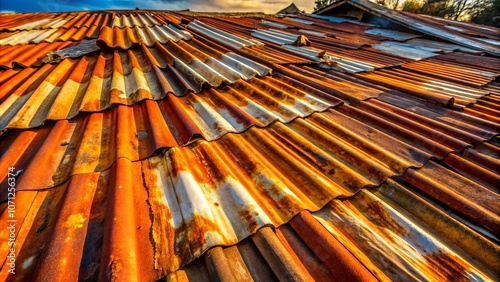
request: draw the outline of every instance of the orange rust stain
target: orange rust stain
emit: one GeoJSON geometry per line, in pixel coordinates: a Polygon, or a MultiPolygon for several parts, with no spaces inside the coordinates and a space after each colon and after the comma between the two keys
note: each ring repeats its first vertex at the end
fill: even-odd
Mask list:
{"type": "Polygon", "coordinates": [[[389,226],[391,231],[395,232],[401,235],[403,235],[407,234],[407,230],[403,227],[396,221],[393,218],[382,204],[382,203],[375,201],[369,201],[367,204],[367,209],[368,213],[383,225],[388,226],[389,226]]]}
{"type": "Polygon", "coordinates": [[[436,280],[447,281],[471,281],[468,277],[467,272],[468,267],[459,261],[457,257],[438,251],[440,252],[430,254],[425,256],[424,257],[428,263],[431,268],[435,268],[435,266],[439,266],[439,269],[435,269],[434,275],[439,276],[436,280]]]}

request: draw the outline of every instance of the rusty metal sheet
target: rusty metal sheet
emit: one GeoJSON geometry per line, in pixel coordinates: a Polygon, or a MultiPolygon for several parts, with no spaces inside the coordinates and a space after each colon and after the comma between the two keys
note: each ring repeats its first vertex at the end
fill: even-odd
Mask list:
{"type": "Polygon", "coordinates": [[[294,44],[297,40],[299,36],[295,34],[290,33],[274,29],[262,30],[264,29],[257,29],[259,30],[255,30],[250,34],[253,36],[260,39],[274,43],[279,45],[283,45],[287,44],[290,45],[294,44]]]}
{"type": "MultiPolygon", "coordinates": [[[[495,274],[482,265],[478,263],[469,255],[463,255],[462,250],[434,235],[435,231],[428,227],[422,227],[414,217],[405,213],[405,207],[395,206],[390,204],[371,193],[363,190],[352,198],[332,201],[329,206],[314,214],[315,218],[338,240],[368,269],[380,280],[434,280],[477,279],[486,281],[494,279],[495,274]]],[[[499,252],[497,247],[491,253],[499,252]]]]}
{"type": "Polygon", "coordinates": [[[439,49],[445,52],[460,51],[468,53],[477,54],[481,54],[484,52],[464,47],[459,45],[432,40],[420,38],[417,38],[406,41],[407,44],[418,46],[429,47],[439,49]]]}
{"type": "Polygon", "coordinates": [[[104,110],[114,104],[131,105],[145,99],[160,100],[170,93],[183,96],[190,92],[200,92],[205,85],[218,86],[224,83],[234,84],[240,80],[247,80],[257,76],[269,75],[270,69],[234,53],[222,54],[211,52],[219,57],[215,58],[199,49],[192,53],[185,52],[190,45],[170,43],[167,47],[159,45],[155,48],[136,49],[127,51],[104,52],[98,55],[85,56],[81,59],[65,59],[57,65],[46,65],[39,69],[25,69],[4,83],[4,87],[0,92],[0,128],[29,128],[39,126],[46,120],[56,120],[73,118],[80,112],[92,112],[104,110]],[[166,52],[172,57],[165,57],[166,52]]]}
{"type": "Polygon", "coordinates": [[[54,14],[56,13],[48,13],[26,14],[6,14],[2,13],[0,17],[1,21],[0,26],[0,30],[6,31],[7,30],[12,31],[21,30],[43,29],[48,28],[58,28],[65,24],[70,18],[67,13],[54,14]]]}
{"type": "Polygon", "coordinates": [[[378,70],[364,74],[354,74],[359,78],[366,80],[374,84],[381,85],[432,101],[435,101],[446,106],[448,99],[453,99],[454,103],[464,106],[475,102],[489,92],[477,88],[465,85],[434,77],[432,73],[429,75],[420,74],[413,71],[394,68],[390,70],[378,70]]]}
{"type": "Polygon", "coordinates": [[[397,56],[414,60],[419,60],[432,57],[438,54],[433,52],[440,51],[437,49],[433,49],[425,47],[416,46],[402,43],[389,41],[384,41],[379,44],[371,44],[371,47],[389,54],[393,54],[397,56]]]}
{"type": "MultiPolygon", "coordinates": [[[[72,216],[74,222],[65,217],[60,217],[60,222],[56,221],[56,231],[41,260],[56,268],[63,265],[48,263],[60,261],[62,255],[75,262],[72,267],[80,268],[81,255],[72,256],[71,249],[64,240],[66,232],[84,231],[80,236],[86,236],[85,228],[92,228],[89,218],[103,217],[105,227],[102,253],[105,260],[104,265],[109,265],[107,259],[125,264],[138,264],[137,259],[128,260],[131,252],[138,252],[138,242],[151,242],[121,235],[137,229],[135,236],[153,236],[156,246],[163,246],[153,249],[153,256],[145,259],[153,260],[162,276],[201,254],[211,246],[234,244],[266,224],[281,225],[302,209],[317,210],[334,197],[352,195],[352,189],[379,181],[394,173],[387,170],[382,173],[373,171],[373,166],[380,167],[379,161],[360,151],[358,153],[367,166],[356,170],[341,162],[341,151],[333,146],[325,148],[326,144],[335,140],[324,141],[325,136],[309,136],[308,141],[302,135],[305,131],[295,131],[278,124],[269,131],[252,128],[244,134],[228,135],[215,142],[199,142],[189,147],[173,148],[161,156],[156,156],[140,162],[132,162],[125,158],[118,159],[110,170],[99,173],[76,175],[61,187],[49,190],[53,193],[64,188],[65,203],[62,207],[64,213],[72,216]],[[97,210],[89,208],[93,201],[91,193],[85,202],[82,198],[81,188],[90,193],[96,190],[97,201],[107,201],[107,205],[97,205],[107,211],[93,215],[97,210]],[[288,141],[299,140],[298,147],[288,146],[282,147],[284,140],[288,141]],[[123,217],[119,225],[114,219],[117,212],[123,217]],[[302,146],[309,146],[310,153],[305,156],[302,146]],[[75,206],[72,197],[77,197],[79,204],[75,206]],[[126,253],[119,245],[128,247],[126,253]],[[115,237],[128,238],[123,242],[115,237]],[[153,223],[149,220],[153,214],[153,223]]],[[[398,158],[408,154],[396,140],[391,143],[394,154],[390,158],[397,163],[404,160],[398,158]]],[[[29,172],[25,170],[18,182],[18,193],[22,193],[23,179],[30,179],[29,172]]],[[[355,150],[356,146],[345,143],[337,143],[345,150],[355,150]]],[[[151,268],[139,267],[137,273],[151,268]]],[[[420,164],[416,159],[409,161],[414,165],[420,164]]],[[[54,275],[65,275],[60,271],[53,271],[54,275]]],[[[70,240],[82,244],[85,240],[70,240]]],[[[134,270],[127,269],[133,275],[137,275],[134,270]]],[[[321,130],[311,127],[303,130],[321,130]]],[[[335,138],[333,134],[327,134],[331,138],[335,138]]],[[[41,248],[32,248],[34,252],[41,248]]]]}
{"type": "Polygon", "coordinates": [[[372,28],[365,31],[368,34],[379,35],[390,38],[397,41],[405,41],[419,37],[423,36],[421,35],[415,34],[399,31],[387,29],[376,28],[372,28]]]}
{"type": "Polygon", "coordinates": [[[198,33],[203,35],[218,43],[224,45],[228,45],[240,49],[243,47],[258,46],[263,46],[264,44],[257,40],[253,40],[245,39],[236,35],[223,31],[217,28],[212,27],[198,20],[194,20],[187,25],[189,29],[191,29],[198,33]]]}
{"type": "Polygon", "coordinates": [[[144,27],[146,26],[151,27],[155,25],[161,25],[162,21],[157,20],[154,16],[154,14],[146,13],[140,13],[136,14],[132,13],[130,14],[126,14],[116,15],[112,20],[111,27],[117,27],[121,28],[130,27],[144,27]]]}
{"type": "Polygon", "coordinates": [[[51,43],[57,41],[79,41],[85,39],[90,39],[97,38],[100,31],[97,26],[93,26],[90,28],[84,27],[67,29],[63,28],[57,29],[51,29],[31,30],[16,32],[10,36],[0,39],[0,45],[16,45],[32,43],[39,43],[44,42],[51,43]]]}
{"type": "Polygon", "coordinates": [[[97,44],[102,47],[106,47],[106,46],[114,48],[118,47],[124,50],[131,48],[134,44],[145,45],[149,47],[153,46],[158,42],[163,44],[170,41],[189,40],[192,38],[192,34],[185,30],[178,28],[172,24],[164,25],[148,27],[147,25],[143,27],[135,26],[133,28],[127,27],[122,29],[118,27],[104,27],[98,37],[97,44]]]}
{"type": "MultiPolygon", "coordinates": [[[[25,169],[25,177],[21,178],[19,189],[37,189],[57,185],[72,175],[104,170],[111,165],[116,158],[125,158],[136,160],[147,157],[159,148],[176,146],[185,144],[198,134],[210,140],[210,134],[199,130],[203,128],[222,132],[231,128],[221,124],[222,118],[212,125],[203,125],[200,121],[209,122],[214,119],[214,110],[208,115],[197,109],[199,120],[193,115],[191,120],[182,116],[189,116],[189,111],[178,113],[156,126],[140,119],[154,115],[146,108],[150,103],[137,106],[135,111],[127,107],[119,107],[117,111],[89,115],[78,122],[60,121],[53,126],[47,126],[35,131],[6,132],[2,148],[18,148],[22,153],[9,153],[2,157],[5,167],[14,166],[25,169]],[[29,163],[37,164],[44,163],[44,170],[41,176],[37,169],[39,165],[34,166],[29,163]],[[113,134],[108,128],[107,124],[114,124],[113,134]],[[129,124],[135,124],[135,129],[130,129],[129,124]],[[47,150],[51,151],[50,155],[44,154],[47,150]],[[47,140],[40,143],[33,140],[47,140]]],[[[256,129],[255,137],[247,131],[240,136],[256,138],[271,131],[284,131],[284,139],[293,138],[286,142],[304,143],[304,147],[311,142],[320,148],[330,150],[328,154],[338,154],[337,149],[344,148],[344,155],[338,155],[345,161],[349,159],[357,170],[371,175],[370,179],[376,183],[398,171],[424,162],[430,156],[441,158],[454,151],[459,151],[468,146],[477,144],[496,135],[495,127],[491,129],[471,126],[466,133],[436,119],[428,118],[381,102],[375,103],[371,100],[356,107],[343,105],[334,110],[315,114],[305,119],[296,119],[289,124],[276,123],[264,129],[256,129]],[[365,156],[366,152],[370,152],[369,161],[360,162],[365,156]],[[382,160],[389,162],[387,166],[376,163],[382,160]],[[368,167],[378,167],[377,171],[369,172],[368,167]],[[397,149],[398,142],[406,149],[397,149]],[[392,159],[396,154],[401,157],[392,159]]],[[[345,180],[353,184],[362,179],[357,176],[344,175],[345,180]]],[[[247,108],[248,113],[258,116],[260,112],[252,112],[252,108],[247,108]]],[[[246,119],[236,118],[234,125],[246,119]]],[[[269,123],[274,119],[270,118],[260,120],[269,123]]],[[[359,185],[369,185],[363,179],[359,185]]],[[[341,165],[332,159],[332,165],[341,165]]]]}
{"type": "MultiPolygon", "coordinates": [[[[314,279],[318,281],[329,281],[341,271],[346,276],[367,280],[427,279],[432,280],[475,279],[492,280],[500,271],[497,257],[500,250],[494,238],[483,234],[484,230],[456,215],[452,215],[421,194],[418,189],[435,186],[413,186],[404,180],[389,180],[376,189],[364,189],[355,194],[345,191],[326,190],[328,178],[321,174],[307,179],[308,186],[294,174],[281,177],[285,170],[266,170],[281,162],[239,145],[238,136],[219,144],[201,143],[191,150],[184,148],[174,149],[164,156],[134,163],[122,158],[111,169],[101,173],[77,175],[57,188],[41,191],[18,191],[18,217],[22,225],[17,229],[18,247],[15,255],[25,268],[16,277],[29,280],[42,274],[48,279],[103,277],[101,279],[131,277],[155,280],[166,276],[167,281],[194,280],[198,277],[218,279],[314,279]],[[323,191],[330,196],[353,195],[347,198],[324,200],[316,191],[323,191]],[[306,188],[314,183],[316,192],[301,198],[306,188]],[[114,264],[119,264],[127,270],[116,270],[114,264]],[[230,145],[240,149],[225,150],[230,145]],[[220,162],[213,162],[214,157],[222,158],[220,162]],[[278,227],[271,230],[266,224],[278,227]],[[191,170],[195,162],[198,170],[191,170]],[[303,207],[309,207],[309,211],[301,211],[303,207]],[[209,188],[218,184],[217,190],[209,188]],[[118,213],[121,221],[115,220],[118,213]],[[249,159],[243,157],[247,151],[249,159]]],[[[431,162],[427,165],[437,165],[439,177],[454,176],[455,172],[431,162]]],[[[496,201],[479,192],[474,198],[484,201],[496,201]]],[[[3,266],[0,277],[5,280],[9,276],[3,266]]],[[[2,246],[0,256],[3,262],[7,248],[2,246]]],[[[468,184],[465,178],[456,178],[463,184],[468,184]]],[[[250,138],[247,145],[256,146],[250,138]]]]}
{"type": "Polygon", "coordinates": [[[500,55],[500,47],[477,40],[473,37],[463,34],[447,30],[441,25],[432,24],[425,20],[425,17],[415,14],[402,12],[391,10],[385,7],[378,5],[367,0],[348,0],[349,4],[376,15],[390,20],[391,21],[404,26],[410,29],[432,36],[443,39],[450,42],[481,51],[483,51],[496,56],[500,55]]]}
{"type": "Polygon", "coordinates": [[[43,63],[42,61],[45,57],[46,53],[58,50],[77,45],[80,42],[65,41],[67,42],[44,43],[32,44],[28,44],[20,46],[0,46],[0,67],[7,68],[13,68],[17,65],[23,67],[39,66],[43,63]]]}

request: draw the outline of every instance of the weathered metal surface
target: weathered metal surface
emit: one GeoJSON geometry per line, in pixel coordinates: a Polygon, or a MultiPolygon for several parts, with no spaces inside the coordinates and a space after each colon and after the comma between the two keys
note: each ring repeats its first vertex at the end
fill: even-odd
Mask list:
{"type": "Polygon", "coordinates": [[[156,25],[161,25],[163,21],[160,21],[154,17],[154,14],[146,13],[141,13],[137,14],[131,13],[132,14],[127,14],[115,15],[112,20],[111,27],[117,27],[121,28],[130,27],[146,27],[144,26],[152,27],[156,25]]]}
{"type": "Polygon", "coordinates": [[[132,28],[128,27],[128,26],[122,29],[118,27],[104,27],[98,37],[97,44],[102,47],[108,46],[113,48],[118,47],[125,50],[130,49],[134,44],[145,45],[149,47],[153,46],[158,42],[163,44],[172,41],[177,42],[180,40],[190,40],[193,36],[187,31],[179,28],[171,24],[167,25],[163,24],[164,25],[148,27],[147,25],[143,27],[135,26],[132,28]]]}
{"type": "Polygon", "coordinates": [[[202,49],[195,49],[189,44],[177,44],[172,42],[166,46],[158,45],[154,48],[135,49],[127,51],[103,52],[98,55],[86,56],[79,60],[65,59],[57,65],[46,65],[39,69],[25,69],[4,83],[4,87],[0,91],[0,118],[0,128],[27,128],[39,126],[47,119],[55,120],[72,118],[82,111],[89,112],[101,111],[115,104],[131,105],[145,99],[160,100],[170,93],[183,96],[190,92],[200,92],[205,85],[218,86],[223,83],[233,84],[240,80],[248,80],[255,76],[266,76],[270,69],[233,53],[222,54],[214,52],[208,54],[202,49]],[[190,48],[196,52],[188,53],[187,48],[190,48]],[[214,54],[219,58],[210,57],[214,54]]]}
{"type": "Polygon", "coordinates": [[[39,43],[44,42],[51,43],[57,41],[79,41],[85,39],[92,39],[96,38],[100,31],[97,26],[93,26],[90,28],[86,28],[88,27],[65,29],[66,28],[53,29],[31,30],[9,33],[9,36],[3,37],[7,34],[2,34],[3,39],[0,39],[0,45],[18,45],[32,43],[39,43]]]}
{"type": "MultiPolygon", "coordinates": [[[[484,234],[478,221],[466,221],[458,215],[452,215],[433,201],[443,199],[419,192],[455,177],[455,184],[468,185],[467,179],[444,167],[432,162],[423,167],[422,173],[428,176],[426,168],[436,166],[429,176],[438,176],[436,184],[414,184],[411,172],[396,180],[390,179],[378,188],[361,190],[351,197],[324,201],[316,191],[325,191],[329,196],[334,190],[325,190],[328,179],[308,178],[308,186],[296,173],[280,177],[284,170],[265,170],[281,159],[270,158],[238,145],[235,135],[233,142],[199,144],[192,152],[185,148],[173,149],[164,158],[156,157],[141,163],[120,160],[109,171],[75,176],[57,188],[41,191],[19,191],[17,197],[17,214],[19,220],[17,258],[24,268],[14,276],[9,276],[3,266],[0,277],[21,280],[32,279],[42,274],[47,279],[88,279],[92,277],[153,280],[166,276],[168,281],[207,279],[279,279],[329,281],[338,276],[381,280],[416,279],[439,280],[494,280],[500,269],[497,259],[500,249],[495,239],[484,234]],[[196,171],[189,172],[198,158],[203,160],[196,171]],[[249,152],[236,150],[226,151],[227,146],[236,146],[249,152]],[[316,193],[303,195],[305,186],[310,188],[316,193]],[[197,260],[209,247],[215,247],[197,260]],[[217,155],[223,162],[212,162],[217,155]],[[265,224],[278,227],[274,231],[265,224]],[[301,207],[308,207],[309,211],[301,211],[301,207]],[[274,179],[273,186],[265,184],[274,179]],[[136,177],[142,181],[131,181],[136,177]],[[321,208],[321,201],[327,204],[321,208]]],[[[477,192],[473,199],[492,204],[498,201],[498,193],[493,197],[477,192]]],[[[0,249],[1,258],[7,255],[5,242],[0,249]]],[[[494,211],[498,207],[485,205],[482,209],[494,211]]]]}
{"type": "MultiPolygon", "coordinates": [[[[399,206],[393,206],[369,192],[362,191],[355,196],[347,200],[333,200],[329,206],[314,214],[315,218],[320,221],[331,234],[338,240],[367,268],[380,280],[384,280],[388,278],[392,280],[477,280],[490,281],[495,275],[485,267],[477,262],[470,256],[463,256],[461,250],[434,235],[432,228],[422,227],[415,218],[402,212],[406,208],[399,206]]],[[[498,253],[498,246],[490,252],[491,253],[498,253]]],[[[399,185],[390,181],[395,187],[399,185]]],[[[488,242],[487,238],[482,240],[488,242]]]]}
{"type": "Polygon", "coordinates": [[[188,23],[188,28],[193,30],[221,44],[225,45],[227,44],[234,47],[239,49],[243,47],[257,46],[261,46],[264,44],[257,40],[253,40],[245,39],[240,37],[218,29],[210,26],[200,21],[196,20],[188,23]]]}
{"type": "Polygon", "coordinates": [[[101,50],[96,44],[96,40],[87,40],[77,45],[59,50],[46,53],[46,57],[42,61],[45,63],[58,63],[67,58],[76,58],[84,56],[101,50]]]}
{"type": "Polygon", "coordinates": [[[430,48],[410,45],[397,42],[388,41],[384,41],[379,44],[372,44],[371,46],[376,49],[383,51],[389,54],[393,54],[397,56],[414,60],[420,60],[438,55],[433,51],[438,51],[440,50],[430,48]]]}
{"type": "Polygon", "coordinates": [[[486,43],[467,35],[451,31],[445,28],[441,25],[438,25],[428,22],[425,17],[411,13],[407,13],[391,10],[385,7],[378,5],[367,0],[348,0],[347,3],[373,14],[384,18],[413,30],[432,36],[446,40],[453,43],[477,50],[486,52],[493,55],[498,56],[500,55],[500,48],[495,45],[486,43]]]}
{"type": "Polygon", "coordinates": [[[4,14],[0,15],[0,30],[7,30],[11,31],[20,30],[33,30],[67,28],[65,29],[85,27],[90,28],[94,26],[100,27],[108,25],[110,18],[110,13],[72,12],[74,13],[38,13],[16,14],[4,14]]]}
{"type": "Polygon", "coordinates": [[[379,35],[386,37],[391,38],[397,41],[406,41],[414,38],[421,37],[421,35],[398,31],[394,30],[377,28],[372,28],[374,29],[369,29],[364,32],[368,34],[379,35]]]}
{"type": "MultiPolygon", "coordinates": [[[[252,107],[246,108],[247,114],[241,114],[225,120],[214,115],[215,109],[205,114],[198,109],[188,110],[161,118],[161,111],[148,111],[149,102],[134,108],[120,107],[115,111],[90,115],[73,122],[64,121],[32,131],[7,132],[3,137],[2,148],[6,148],[1,159],[4,167],[14,166],[25,170],[18,184],[18,189],[38,189],[58,185],[72,175],[105,170],[119,157],[134,160],[145,158],[161,148],[178,146],[189,142],[197,135],[209,140],[235,128],[242,130],[256,121],[248,117],[255,115],[257,120],[269,124],[275,118],[260,118],[262,111],[253,112],[252,107]],[[149,123],[147,118],[158,115],[157,121],[166,120],[154,125],[149,123]],[[38,169],[40,163],[45,163],[43,173],[38,169]],[[20,151],[10,152],[10,147],[20,151]]],[[[269,138],[266,134],[271,131],[281,132],[283,139],[305,146],[316,146],[327,150],[325,154],[333,154],[341,159],[337,161],[332,159],[332,165],[338,165],[350,160],[357,171],[368,173],[370,179],[377,184],[385,178],[412,166],[417,166],[416,162],[422,164],[430,155],[441,159],[451,152],[460,151],[467,146],[476,145],[498,134],[498,125],[486,122],[476,122],[466,115],[445,116],[436,112],[421,115],[373,99],[355,106],[342,105],[335,110],[315,114],[305,119],[297,119],[288,124],[276,123],[266,129],[257,129],[245,132],[242,136],[269,138]],[[460,122],[462,118],[471,124],[464,127],[463,123],[454,124],[453,119],[460,122]],[[383,160],[388,161],[388,166],[377,163],[383,160]],[[405,148],[397,149],[396,143],[405,148]],[[337,152],[341,147],[344,153],[337,152]]],[[[370,184],[358,176],[342,176],[353,186],[370,184]]],[[[292,113],[285,121],[296,116],[292,113]]],[[[249,96],[258,94],[255,90],[249,96]]],[[[173,111],[165,108],[165,113],[173,111]]]]}
{"type": "Polygon", "coordinates": [[[419,38],[415,38],[405,42],[405,43],[416,46],[428,47],[442,50],[444,52],[460,51],[475,54],[481,54],[484,52],[468,48],[455,44],[442,42],[426,39],[419,38]]]}
{"type": "Polygon", "coordinates": [[[44,43],[32,44],[28,44],[20,46],[0,46],[0,67],[7,68],[13,68],[17,66],[26,67],[35,66],[39,66],[43,63],[42,61],[45,57],[47,52],[50,52],[70,47],[79,44],[78,42],[65,41],[67,42],[44,43]]]}
{"type": "Polygon", "coordinates": [[[378,70],[364,74],[356,74],[357,77],[368,81],[374,84],[381,85],[397,90],[411,94],[415,96],[446,105],[448,99],[453,99],[455,103],[464,106],[475,102],[480,98],[488,94],[488,92],[477,88],[449,81],[443,78],[436,78],[433,74],[427,75],[418,73],[411,70],[399,69],[393,69],[391,70],[378,70]]]}

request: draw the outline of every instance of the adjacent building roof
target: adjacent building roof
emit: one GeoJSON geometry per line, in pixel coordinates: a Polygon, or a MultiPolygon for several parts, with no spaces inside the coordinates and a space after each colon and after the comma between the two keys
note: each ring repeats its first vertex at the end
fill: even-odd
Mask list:
{"type": "Polygon", "coordinates": [[[407,18],[423,19],[435,29],[451,24],[476,33],[456,36],[470,37],[484,45],[465,44],[399,23],[397,30],[362,16],[358,20],[325,14],[346,3],[378,16],[380,11],[360,0],[347,0],[312,15],[219,14],[158,11],[113,11],[56,13],[0,14],[0,171],[0,238],[15,236],[16,275],[9,273],[11,248],[6,239],[0,241],[0,280],[141,280],[202,281],[208,279],[229,281],[274,280],[493,280],[500,275],[500,138],[500,58],[490,47],[498,42],[498,30],[470,24],[445,21],[397,12],[407,18]],[[13,217],[17,226],[12,234],[7,227],[13,217]],[[15,198],[9,188],[15,183],[15,198]]]}

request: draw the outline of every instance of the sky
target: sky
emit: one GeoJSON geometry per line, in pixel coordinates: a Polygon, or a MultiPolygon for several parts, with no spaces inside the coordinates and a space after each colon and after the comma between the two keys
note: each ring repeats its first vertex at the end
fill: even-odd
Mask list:
{"type": "Polygon", "coordinates": [[[70,11],[93,10],[122,9],[134,9],[137,7],[141,9],[170,10],[179,10],[190,9],[191,11],[208,12],[256,12],[275,13],[293,2],[302,10],[307,12],[311,12],[314,5],[314,0],[98,0],[94,1],[72,0],[0,0],[0,12],[59,12],[70,11]]]}

